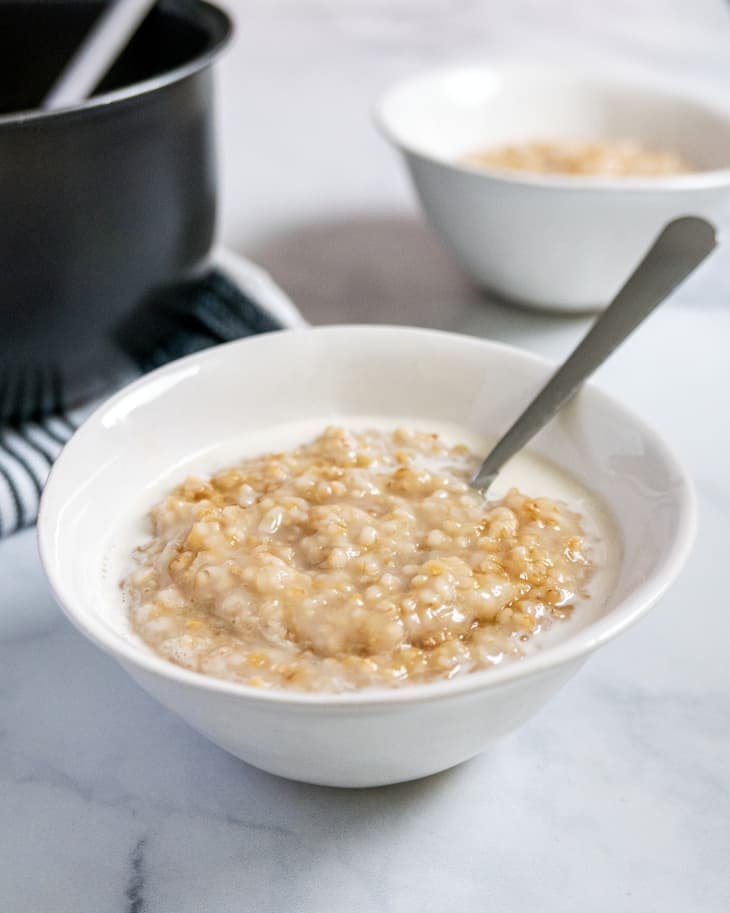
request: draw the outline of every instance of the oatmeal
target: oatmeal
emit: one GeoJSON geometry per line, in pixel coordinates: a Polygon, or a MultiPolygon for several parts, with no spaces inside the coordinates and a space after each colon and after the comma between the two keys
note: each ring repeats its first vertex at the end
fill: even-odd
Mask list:
{"type": "Polygon", "coordinates": [[[620,177],[658,177],[686,173],[693,170],[683,157],[672,151],[646,148],[633,140],[615,141],[574,142],[566,141],[532,141],[479,150],[465,157],[465,163],[493,169],[538,173],[583,176],[620,177]]]}
{"type": "Polygon", "coordinates": [[[122,582],[133,628],[158,654],[188,669],[254,686],[319,691],[342,691],[371,686],[398,686],[453,677],[521,656],[532,639],[570,617],[576,602],[583,597],[592,572],[580,516],[558,500],[529,497],[512,488],[501,500],[489,502],[467,485],[480,461],[466,446],[445,444],[438,435],[412,431],[352,431],[330,426],[315,441],[290,450],[247,459],[206,479],[190,477],[151,510],[152,539],[135,552],[134,567],[122,582]]]}

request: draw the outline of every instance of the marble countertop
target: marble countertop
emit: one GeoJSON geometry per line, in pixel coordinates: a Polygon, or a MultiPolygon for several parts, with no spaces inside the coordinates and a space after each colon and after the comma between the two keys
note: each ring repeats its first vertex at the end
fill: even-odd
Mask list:
{"type": "MultiPolygon", "coordinates": [[[[723,568],[730,525],[728,394],[730,387],[730,253],[724,248],[601,371],[600,382],[652,420],[687,462],[697,483],[701,516],[697,545],[682,577],[649,617],[598,653],[537,718],[478,758],[454,770],[420,782],[377,790],[338,791],[287,782],[256,771],[211,745],[141,692],[115,663],[80,637],[60,615],[41,574],[31,531],[0,543],[0,909],[5,913],[375,913],[569,913],[725,913],[730,907],[730,616],[723,568]]],[[[586,319],[540,316],[507,308],[474,291],[419,220],[404,173],[369,123],[367,109],[381,88],[400,75],[437,61],[494,52],[603,58],[617,66],[643,67],[719,98],[730,86],[730,18],[723,0],[571,3],[533,0],[268,0],[228,1],[239,19],[238,40],[222,68],[220,99],[224,175],[222,233],[226,242],[267,266],[313,322],[383,320],[436,326],[504,339],[559,357],[585,329],[586,319]]]]}

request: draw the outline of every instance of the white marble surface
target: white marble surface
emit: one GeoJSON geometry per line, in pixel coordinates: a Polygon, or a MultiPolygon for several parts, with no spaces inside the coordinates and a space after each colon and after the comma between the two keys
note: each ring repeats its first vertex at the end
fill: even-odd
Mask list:
{"type": "MultiPolygon", "coordinates": [[[[697,481],[701,517],[698,544],[682,578],[648,619],[600,652],[536,720],[463,767],[423,782],[379,790],[335,791],[285,782],[246,767],[209,744],[147,698],[114,663],[75,633],[56,610],[40,571],[31,532],[0,544],[0,907],[3,913],[395,913],[568,913],[725,913],[730,907],[730,685],[728,596],[722,582],[730,517],[728,405],[730,317],[728,298],[730,256],[723,250],[602,370],[602,383],[651,418],[684,457],[697,481]]],[[[447,327],[507,339],[556,355],[566,351],[585,323],[512,311],[475,294],[419,222],[400,164],[373,132],[366,113],[373,96],[393,78],[434,61],[496,52],[605,58],[662,73],[718,98],[730,87],[730,18],[723,0],[578,2],[409,0],[230,0],[239,17],[239,37],[223,68],[224,239],[268,265],[313,321],[385,319],[447,327]]]]}

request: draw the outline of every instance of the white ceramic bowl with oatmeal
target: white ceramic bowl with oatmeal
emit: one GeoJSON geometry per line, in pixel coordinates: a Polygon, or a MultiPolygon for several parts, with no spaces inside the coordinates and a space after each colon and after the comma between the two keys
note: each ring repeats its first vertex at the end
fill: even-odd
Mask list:
{"type": "Polygon", "coordinates": [[[169,365],[119,392],[90,417],[59,457],[45,491],[39,523],[40,554],[60,604],[83,633],[114,656],[142,687],[204,734],[243,760],[279,775],[327,785],[372,786],[425,776],[463,761],[534,714],[598,646],[646,612],[676,576],[692,542],[694,518],[690,481],[660,439],[629,411],[590,386],[506,470],[490,503],[466,484],[480,454],[546,378],[551,366],[530,354],[482,340],[423,330],[382,327],[333,327],[270,334],[224,346],[169,365]]]}
{"type": "Polygon", "coordinates": [[[679,89],[637,78],[508,60],[487,65],[458,65],[429,71],[403,81],[384,94],[375,111],[380,131],[401,151],[425,213],[457,259],[479,284],[512,302],[532,307],[570,311],[595,311],[607,305],[665,223],[679,216],[695,213],[725,226],[730,198],[730,111],[681,94],[679,89]]]}

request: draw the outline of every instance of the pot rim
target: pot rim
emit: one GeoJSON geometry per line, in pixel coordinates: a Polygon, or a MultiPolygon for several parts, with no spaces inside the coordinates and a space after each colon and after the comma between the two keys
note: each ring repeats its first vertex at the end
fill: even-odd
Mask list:
{"type": "Polygon", "coordinates": [[[207,0],[197,0],[192,4],[180,7],[173,3],[170,12],[191,23],[207,33],[208,43],[203,52],[178,66],[150,78],[92,97],[81,103],[49,111],[38,108],[0,115],[0,127],[22,126],[27,123],[52,120],[104,108],[150,94],[203,70],[214,61],[230,41],[234,28],[232,19],[227,12],[207,0]]]}

